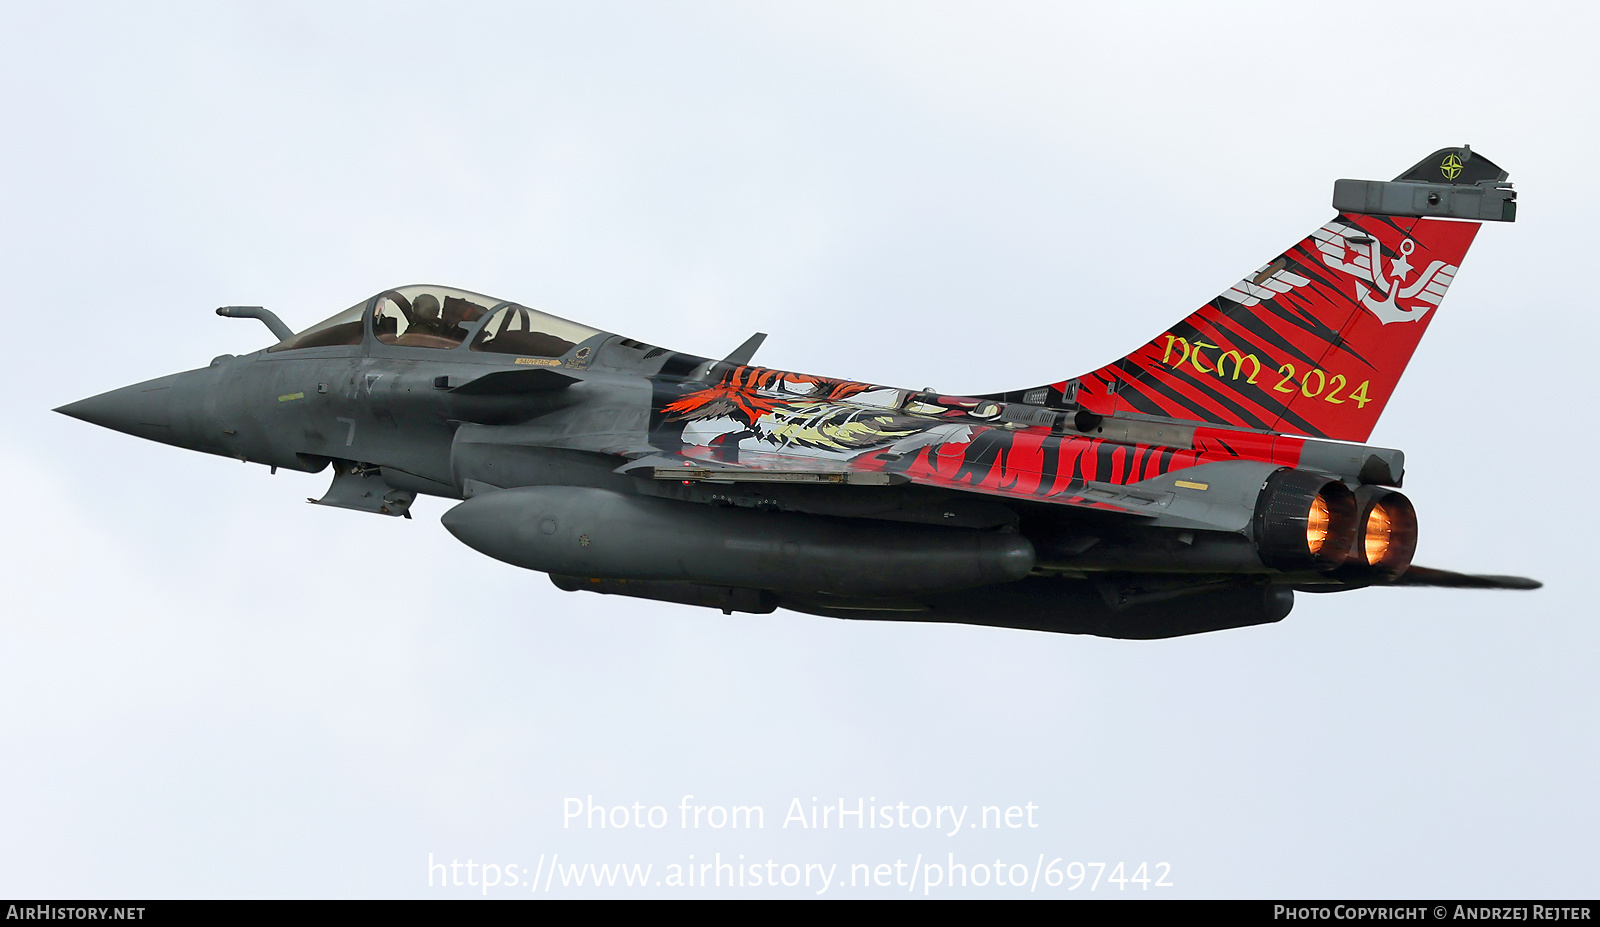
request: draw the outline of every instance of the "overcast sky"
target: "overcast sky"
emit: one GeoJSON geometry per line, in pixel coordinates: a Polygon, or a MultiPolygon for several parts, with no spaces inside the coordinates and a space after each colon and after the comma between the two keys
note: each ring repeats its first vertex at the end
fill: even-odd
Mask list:
{"type": "Polygon", "coordinates": [[[1091,887],[994,885],[1042,863],[1168,864],[1166,888],[1100,883],[1092,894],[1206,897],[1594,897],[1600,881],[1593,495],[1596,318],[1592,276],[1597,14],[1580,4],[1099,5],[971,3],[49,4],[0,1],[0,245],[10,400],[1,407],[0,897],[806,896],[835,865],[827,895],[1085,896],[1091,887]],[[1484,228],[1371,442],[1404,449],[1425,566],[1539,577],[1538,593],[1390,589],[1301,598],[1284,623],[1161,642],[1125,642],[997,629],[744,615],[557,591],[544,577],[476,555],[437,525],[447,500],[419,499],[412,522],[308,505],[328,476],[281,473],[142,441],[50,413],[53,406],[269,343],[260,323],[213,316],[221,304],[266,304],[297,330],[396,284],[430,282],[489,293],[656,344],[717,356],[760,329],[767,365],[963,394],[1028,386],[1089,371],[1139,345],[1326,221],[1335,177],[1389,179],[1437,148],[1466,143],[1508,169],[1523,198],[1517,223],[1484,228]],[[783,823],[793,799],[915,807],[1033,807],[1034,827],[814,830],[783,823]],[[672,888],[664,880],[693,860],[820,867],[810,887],[672,888]],[[985,865],[985,887],[849,887],[853,865],[985,865]],[[527,887],[558,862],[653,865],[644,888],[527,887]],[[668,826],[601,830],[563,819],[567,797],[661,808],[668,826]],[[763,807],[764,829],[682,828],[686,804],[763,807]],[[497,867],[494,888],[429,886],[428,856],[497,867]]]}

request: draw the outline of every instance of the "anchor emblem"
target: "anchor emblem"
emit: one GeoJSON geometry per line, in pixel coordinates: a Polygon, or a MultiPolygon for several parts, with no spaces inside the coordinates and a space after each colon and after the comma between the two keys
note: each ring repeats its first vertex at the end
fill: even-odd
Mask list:
{"type": "Polygon", "coordinates": [[[1330,268],[1355,276],[1354,295],[1357,301],[1385,325],[1395,322],[1418,321],[1441,302],[1458,267],[1435,260],[1409,285],[1404,282],[1413,269],[1409,259],[1416,249],[1415,240],[1408,238],[1400,243],[1398,256],[1390,261],[1388,275],[1384,274],[1382,248],[1377,239],[1354,227],[1332,221],[1313,234],[1324,263],[1330,268]],[[1400,300],[1416,301],[1410,305],[1402,305],[1400,300]]]}

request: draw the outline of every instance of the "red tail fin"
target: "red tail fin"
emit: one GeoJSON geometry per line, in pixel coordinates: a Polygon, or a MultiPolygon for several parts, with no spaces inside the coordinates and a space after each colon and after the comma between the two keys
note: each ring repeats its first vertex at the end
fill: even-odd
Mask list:
{"type": "MultiPolygon", "coordinates": [[[[1045,388],[1049,397],[1094,413],[1135,412],[1187,420],[1356,441],[1366,441],[1477,233],[1479,222],[1342,213],[1271,262],[1125,358],[1082,377],[1045,388]]],[[[1444,182],[1460,182],[1489,170],[1502,181],[1505,173],[1466,150],[1442,150],[1444,182]],[[1460,155],[1472,162],[1472,172],[1462,172],[1460,155]]],[[[1441,178],[1426,175],[1437,166],[1427,159],[1391,186],[1426,197],[1441,178]]],[[[1027,391],[1031,401],[1040,401],[1041,391],[1027,391]]]]}

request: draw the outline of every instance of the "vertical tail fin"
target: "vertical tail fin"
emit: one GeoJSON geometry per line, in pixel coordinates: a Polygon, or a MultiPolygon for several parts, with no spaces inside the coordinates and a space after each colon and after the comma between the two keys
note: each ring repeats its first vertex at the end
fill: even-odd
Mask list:
{"type": "Polygon", "coordinates": [[[1339,181],[1334,199],[1340,215],[1127,357],[1081,377],[1038,389],[1004,394],[1004,398],[1069,405],[1102,415],[1130,412],[1361,442],[1367,439],[1474,239],[1480,223],[1432,216],[1513,219],[1514,196],[1503,182],[1507,174],[1469,149],[1442,149],[1390,183],[1339,181]]]}

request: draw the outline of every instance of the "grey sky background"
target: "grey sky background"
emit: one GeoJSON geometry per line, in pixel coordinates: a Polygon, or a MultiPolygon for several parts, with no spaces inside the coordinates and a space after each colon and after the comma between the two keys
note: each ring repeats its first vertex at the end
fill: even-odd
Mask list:
{"type": "MultiPolygon", "coordinates": [[[[1591,472],[1596,454],[1594,284],[1596,13],[1576,4],[1101,5],[1039,4],[0,4],[0,261],[7,287],[0,479],[8,489],[0,538],[0,896],[78,897],[477,896],[480,890],[428,888],[427,857],[534,867],[543,853],[574,862],[674,864],[713,858],[839,865],[830,895],[907,893],[837,886],[854,863],[1095,861],[1171,863],[1172,897],[1594,897],[1600,818],[1591,472]],[[762,618],[571,593],[458,545],[436,522],[449,503],[420,499],[409,522],[305,505],[328,481],[184,452],[52,415],[53,406],[270,342],[259,323],[215,318],[218,304],[265,304],[299,329],[389,286],[430,281],[496,295],[654,343],[715,356],[761,329],[768,366],[972,393],[1060,380],[1124,354],[1326,221],[1335,177],[1389,179],[1437,147],[1466,142],[1509,170],[1523,197],[1518,223],[1483,230],[1371,442],[1404,449],[1422,531],[1417,563],[1543,579],[1535,594],[1386,589],[1300,599],[1280,625],[1141,644],[980,628],[845,622],[779,612],[762,618]],[[780,825],[792,798],[1040,808],[1032,830],[801,830],[780,825]],[[562,828],[562,799],[592,795],[600,803],[669,807],[673,827],[642,832],[562,828]],[[676,807],[687,793],[698,803],[762,805],[763,830],[679,830],[676,807]]],[[[560,889],[549,895],[690,895],[685,889],[560,889]]],[[[802,888],[706,890],[737,897],[803,896],[802,888]]],[[[974,897],[1029,895],[989,885],[974,897]]]]}

